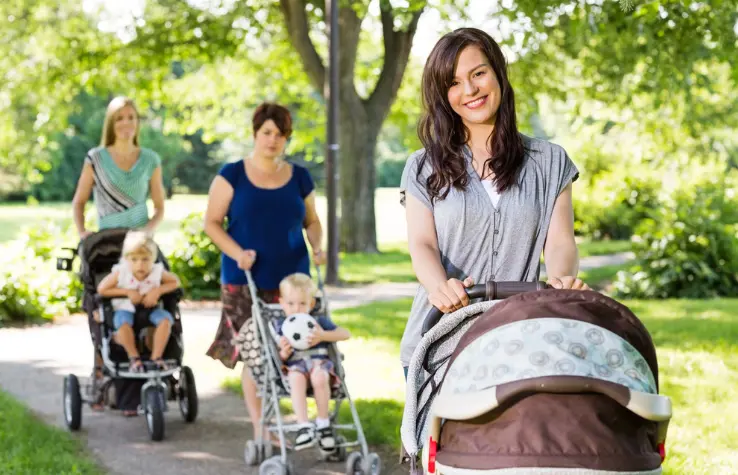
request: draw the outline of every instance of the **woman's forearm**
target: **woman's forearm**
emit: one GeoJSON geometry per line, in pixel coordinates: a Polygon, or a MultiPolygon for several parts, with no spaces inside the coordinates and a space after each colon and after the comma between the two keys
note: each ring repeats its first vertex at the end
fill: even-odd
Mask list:
{"type": "Polygon", "coordinates": [[[234,239],[229,236],[223,228],[221,224],[213,222],[206,222],[204,226],[205,233],[206,233],[217,247],[225,254],[237,262],[243,250],[234,239]]]}
{"type": "Polygon", "coordinates": [[[163,219],[164,215],[164,206],[154,209],[154,214],[147,223],[145,227],[149,232],[154,232],[163,219]]]}
{"type": "Polygon", "coordinates": [[[314,250],[322,249],[322,245],[323,233],[321,224],[319,220],[317,220],[312,223],[306,227],[306,234],[311,247],[314,250]]]}
{"type": "Polygon", "coordinates": [[[84,212],[85,204],[73,203],[73,218],[75,226],[79,235],[86,231],[85,226],[85,219],[84,212]]]}
{"type": "Polygon", "coordinates": [[[413,269],[420,283],[429,293],[433,291],[442,283],[448,280],[446,273],[441,263],[440,254],[437,248],[427,244],[422,244],[415,246],[410,246],[410,252],[413,269]]]}
{"type": "Polygon", "coordinates": [[[557,278],[567,276],[577,277],[579,267],[579,258],[576,243],[568,243],[549,248],[544,249],[544,258],[546,269],[546,274],[549,278],[553,277],[557,278]]]}

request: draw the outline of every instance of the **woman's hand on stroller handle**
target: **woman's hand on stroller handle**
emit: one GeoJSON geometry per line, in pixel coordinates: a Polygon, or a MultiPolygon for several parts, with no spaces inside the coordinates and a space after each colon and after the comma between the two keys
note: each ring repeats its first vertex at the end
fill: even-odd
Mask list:
{"type": "Polygon", "coordinates": [[[562,276],[560,277],[551,277],[547,280],[547,284],[552,288],[561,289],[586,290],[592,290],[589,286],[580,279],[573,276],[562,276]]]}
{"type": "MultiPolygon", "coordinates": [[[[504,282],[488,281],[487,283],[474,285],[469,288],[463,289],[466,294],[465,305],[472,299],[483,298],[486,300],[495,300],[504,299],[522,293],[550,288],[551,286],[541,281],[527,282],[510,281],[504,282]]],[[[428,314],[423,324],[421,335],[424,335],[437,324],[445,312],[434,305],[428,314]]]]}
{"type": "Polygon", "coordinates": [[[241,253],[238,258],[237,263],[239,268],[245,271],[250,270],[254,263],[256,258],[256,251],[249,249],[244,249],[241,253]]]}
{"type": "Polygon", "coordinates": [[[441,282],[435,290],[429,293],[428,300],[434,307],[446,314],[459,309],[469,304],[469,299],[466,289],[474,285],[474,281],[471,277],[467,277],[463,282],[458,279],[454,278],[441,282]]]}

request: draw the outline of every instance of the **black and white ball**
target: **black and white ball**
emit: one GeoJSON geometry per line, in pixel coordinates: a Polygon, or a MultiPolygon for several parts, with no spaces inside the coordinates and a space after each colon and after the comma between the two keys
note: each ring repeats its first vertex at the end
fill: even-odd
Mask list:
{"type": "Polygon", "coordinates": [[[297,350],[305,350],[310,347],[307,342],[307,336],[318,326],[317,322],[313,317],[306,313],[299,313],[286,318],[282,326],[282,333],[289,341],[291,346],[297,350]]]}

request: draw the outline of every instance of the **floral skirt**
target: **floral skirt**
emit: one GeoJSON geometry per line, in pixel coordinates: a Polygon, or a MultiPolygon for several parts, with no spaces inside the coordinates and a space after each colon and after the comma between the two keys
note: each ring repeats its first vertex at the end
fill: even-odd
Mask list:
{"type": "MultiPolygon", "coordinates": [[[[221,295],[222,309],[220,322],[214,340],[206,354],[214,359],[219,360],[225,366],[231,369],[235,367],[238,361],[243,361],[249,357],[249,352],[259,353],[257,349],[250,347],[249,342],[258,342],[258,337],[255,332],[252,317],[252,300],[248,285],[242,285],[222,284],[221,289],[221,295]]],[[[278,303],[279,290],[259,290],[256,295],[266,303],[278,303]]],[[[258,358],[259,354],[254,354],[252,358],[258,358]]]]}

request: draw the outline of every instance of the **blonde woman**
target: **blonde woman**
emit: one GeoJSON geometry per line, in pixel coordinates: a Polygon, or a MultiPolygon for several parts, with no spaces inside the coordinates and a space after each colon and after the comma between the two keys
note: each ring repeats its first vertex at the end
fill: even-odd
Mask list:
{"type": "MultiPolygon", "coordinates": [[[[90,196],[94,195],[100,230],[114,228],[142,229],[152,234],[163,218],[165,198],[160,157],[155,151],[139,146],[140,118],[137,108],[131,99],[124,97],[116,97],[108,105],[104,121],[100,146],[93,148],[87,153],[72,203],[74,223],[82,241],[92,233],[85,228],[84,210],[90,196]],[[154,215],[149,219],[146,201],[151,196],[155,210],[154,215]]],[[[102,367],[102,359],[98,349],[101,341],[100,327],[94,316],[95,308],[93,291],[86,291],[83,300],[83,307],[88,315],[91,334],[95,348],[96,368],[102,367]]],[[[101,410],[103,404],[94,404],[92,409],[101,410]]],[[[96,369],[96,377],[101,378],[100,372],[96,369]]]]}
{"type": "Polygon", "coordinates": [[[140,117],[132,100],[124,97],[116,97],[108,105],[103,127],[101,144],[87,153],[82,171],[73,200],[74,221],[81,239],[92,233],[84,228],[84,207],[93,193],[101,230],[109,228],[142,228],[152,233],[163,218],[165,198],[160,157],[153,151],[139,145],[140,117]],[[149,194],[154,204],[155,214],[149,219],[146,203],[149,194]]]}

